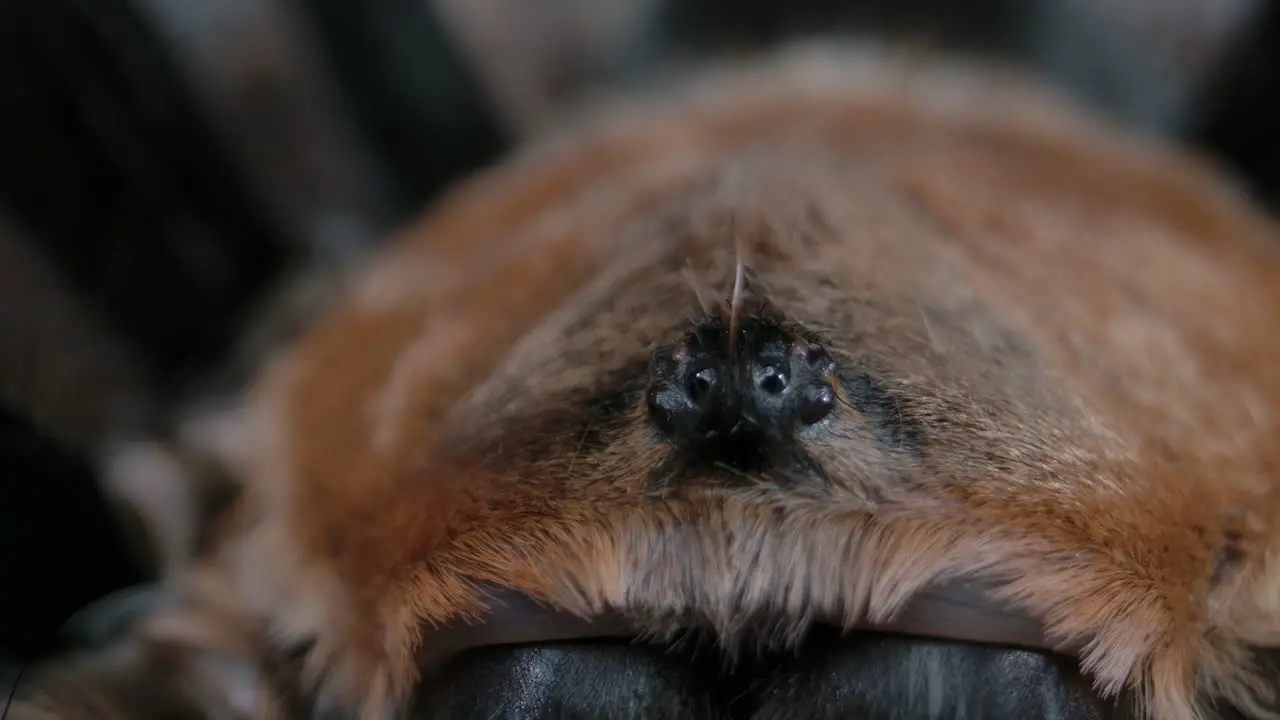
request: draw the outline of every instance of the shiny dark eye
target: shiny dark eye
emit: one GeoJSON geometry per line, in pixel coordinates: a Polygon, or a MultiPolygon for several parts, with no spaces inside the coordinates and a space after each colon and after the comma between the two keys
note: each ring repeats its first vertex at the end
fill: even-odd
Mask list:
{"type": "Polygon", "coordinates": [[[695,404],[701,404],[712,392],[718,380],[718,374],[714,368],[704,368],[693,375],[689,382],[688,392],[691,399],[695,404]]]}
{"type": "Polygon", "coordinates": [[[762,370],[757,379],[757,385],[760,390],[771,395],[778,395],[784,392],[788,386],[788,379],[785,373],[780,372],[772,366],[768,366],[762,370]]]}
{"type": "Polygon", "coordinates": [[[799,421],[806,426],[815,424],[826,418],[831,412],[835,405],[834,390],[826,384],[811,386],[805,389],[804,395],[799,408],[799,421]]]}

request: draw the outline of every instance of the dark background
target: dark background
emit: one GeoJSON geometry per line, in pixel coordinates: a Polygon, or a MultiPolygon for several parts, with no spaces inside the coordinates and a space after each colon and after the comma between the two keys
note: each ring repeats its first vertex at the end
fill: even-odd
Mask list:
{"type": "MultiPolygon", "coordinates": [[[[454,36],[425,0],[295,0],[281,3],[290,17],[252,46],[200,51],[154,4],[121,0],[0,0],[0,654],[30,659],[52,649],[56,629],[72,612],[103,594],[147,578],[152,570],[124,541],[97,482],[96,454],[112,437],[166,434],[176,400],[211,382],[227,382],[249,322],[299,268],[342,260],[422,208],[450,183],[501,157],[521,136],[454,36]],[[280,37],[305,38],[306,52],[289,56],[280,37]]],[[[1049,70],[1090,103],[1143,131],[1169,133],[1221,162],[1273,208],[1280,193],[1280,5],[1267,5],[1229,38],[1217,62],[1185,92],[1183,104],[1141,99],[1154,86],[1118,52],[1109,67],[1061,59],[1031,11],[1033,1],[674,0],[656,5],[630,73],[650,58],[747,51],[814,31],[861,30],[1014,59],[1049,70]]]]}

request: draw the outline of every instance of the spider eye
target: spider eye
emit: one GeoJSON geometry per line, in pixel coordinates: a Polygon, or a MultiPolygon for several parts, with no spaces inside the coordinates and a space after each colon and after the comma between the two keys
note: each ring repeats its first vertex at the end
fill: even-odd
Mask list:
{"type": "Polygon", "coordinates": [[[833,410],[835,403],[834,393],[831,387],[823,384],[812,386],[806,389],[799,408],[799,421],[806,426],[811,426],[825,419],[833,410]]]}
{"type": "Polygon", "coordinates": [[[714,390],[719,379],[718,374],[714,368],[704,368],[693,375],[690,379],[688,385],[688,393],[690,398],[695,405],[701,405],[714,390]]]}
{"type": "Polygon", "coordinates": [[[789,384],[789,379],[786,373],[778,370],[773,366],[767,366],[758,374],[756,383],[758,388],[762,391],[770,395],[780,395],[786,390],[789,384]]]}

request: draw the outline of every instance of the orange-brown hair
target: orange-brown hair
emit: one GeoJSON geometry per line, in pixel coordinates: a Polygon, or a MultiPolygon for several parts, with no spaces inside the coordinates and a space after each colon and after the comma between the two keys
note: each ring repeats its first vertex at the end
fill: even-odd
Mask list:
{"type": "Polygon", "coordinates": [[[993,70],[942,63],[900,65],[872,51],[796,51],[752,67],[716,71],[668,95],[599,112],[462,187],[372,262],[348,297],[266,372],[250,398],[253,447],[238,512],[207,560],[261,637],[302,659],[301,681],[329,703],[377,719],[399,713],[451,639],[445,627],[488,616],[494,588],[582,619],[622,615],[636,630],[657,634],[698,623],[731,646],[764,617],[784,644],[816,618],[846,626],[886,626],[947,611],[946,588],[967,583],[1042,644],[1075,654],[1104,693],[1133,688],[1149,718],[1198,718],[1217,697],[1256,713],[1277,700],[1252,666],[1255,650],[1280,642],[1276,421],[1280,406],[1280,250],[1278,230],[1212,170],[1182,152],[1122,137],[1038,90],[993,70]],[[679,344],[729,298],[741,266],[741,310],[824,348],[837,363],[835,410],[793,441],[807,464],[801,474],[688,467],[655,498],[652,477],[672,459],[672,443],[653,427],[646,405],[651,358],[679,344]]]}

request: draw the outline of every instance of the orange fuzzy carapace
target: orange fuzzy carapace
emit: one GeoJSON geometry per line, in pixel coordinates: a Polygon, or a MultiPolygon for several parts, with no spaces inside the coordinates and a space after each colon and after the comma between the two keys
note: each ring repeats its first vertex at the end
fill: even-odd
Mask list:
{"type": "Polygon", "coordinates": [[[994,70],[946,62],[902,64],[870,51],[796,51],[746,67],[716,70],[655,97],[606,106],[463,185],[372,260],[346,298],[266,371],[248,399],[253,443],[239,506],[201,566],[275,650],[300,648],[299,682],[329,703],[372,719],[394,716],[415,693],[430,692],[429,657],[441,655],[455,627],[490,616],[495,588],[575,618],[617,617],[650,634],[697,623],[727,645],[753,631],[748,618],[770,618],[783,643],[815,619],[847,627],[891,625],[917,600],[959,582],[979,582],[991,606],[1037,623],[1040,643],[1073,654],[1104,696],[1131,689],[1147,718],[1191,720],[1224,699],[1255,713],[1274,701],[1252,665],[1256,652],[1280,641],[1277,413],[1280,409],[1280,232],[1227,181],[1182,152],[1125,137],[1018,79],[994,70]],[[655,424],[656,374],[696,356],[708,327],[750,346],[752,329],[778,339],[793,375],[832,391],[830,408],[797,425],[782,410],[760,457],[739,465],[680,455],[686,431],[655,424]],[[806,371],[810,349],[831,362],[806,371]]]}

